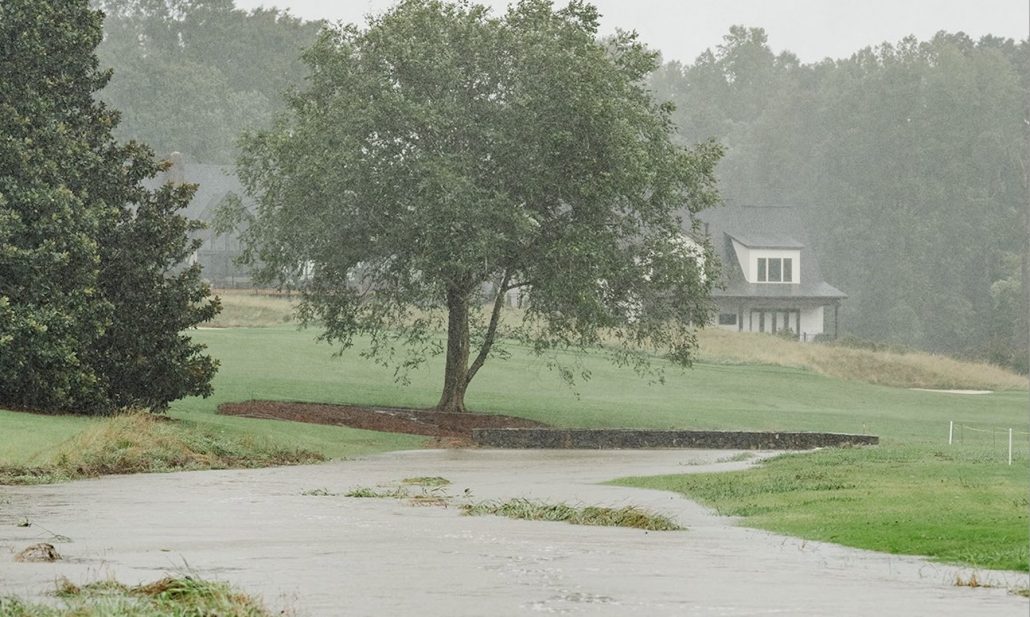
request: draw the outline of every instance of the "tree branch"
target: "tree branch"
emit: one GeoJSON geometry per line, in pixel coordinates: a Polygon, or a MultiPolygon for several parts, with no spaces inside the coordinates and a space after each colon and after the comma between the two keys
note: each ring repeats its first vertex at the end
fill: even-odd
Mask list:
{"type": "Polygon", "coordinates": [[[489,324],[481,347],[477,356],[468,370],[465,378],[466,386],[470,383],[474,376],[485,362],[488,356],[494,342],[498,325],[500,320],[500,315],[506,293],[510,288],[508,284],[510,277],[510,273],[506,272],[499,284],[493,307],[489,324]]]}
{"type": "MultiPolygon", "coordinates": [[[[523,281],[514,283],[506,284],[502,284],[500,289],[505,292],[514,289],[527,286],[531,284],[531,281],[523,281]]],[[[506,274],[504,281],[508,280],[509,276],[506,274]]]]}

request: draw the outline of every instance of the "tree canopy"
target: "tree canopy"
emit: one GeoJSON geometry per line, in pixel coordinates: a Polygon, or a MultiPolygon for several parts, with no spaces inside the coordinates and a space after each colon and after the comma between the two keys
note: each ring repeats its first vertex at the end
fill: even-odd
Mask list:
{"type": "Polygon", "coordinates": [[[306,22],[281,10],[260,8],[248,12],[235,7],[232,0],[95,0],[93,4],[105,12],[104,38],[98,49],[101,66],[115,69],[112,80],[99,94],[104,101],[123,112],[123,120],[115,130],[116,138],[145,142],[163,156],[178,150],[195,162],[230,164],[235,156],[235,142],[242,130],[264,126],[283,105],[282,93],[302,83],[306,71],[299,54],[313,43],[321,22],[306,22]]]}
{"type": "Polygon", "coordinates": [[[192,186],[168,186],[152,192],[143,183],[163,169],[147,148],[136,143],[120,144],[111,137],[119,115],[93,98],[111,76],[100,69],[94,51],[101,38],[101,14],[88,9],[86,1],[9,0],[0,5],[0,150],[0,405],[59,411],[104,412],[123,407],[161,408],[181,396],[209,394],[215,363],[181,331],[215,315],[218,304],[208,299],[197,268],[181,268],[179,264],[194,250],[187,234],[194,226],[177,212],[189,202],[192,186]]]}
{"type": "Polygon", "coordinates": [[[463,411],[466,387],[495,348],[505,294],[518,288],[528,299],[517,333],[538,352],[605,345],[614,360],[645,370],[655,350],[684,365],[690,362],[695,345],[694,326],[708,319],[711,263],[705,245],[684,241],[682,219],[717,202],[713,171],[721,149],[708,143],[689,151],[672,144],[671,106],[655,104],[643,83],[658,61],[632,34],[622,33],[602,42],[598,38],[598,13],[579,0],[557,11],[548,0],[522,0],[500,17],[475,3],[405,0],[361,29],[351,26],[326,28],[304,58],[310,72],[309,87],[288,97],[288,109],[272,129],[246,137],[239,163],[241,178],[258,201],[258,215],[246,234],[247,256],[262,280],[302,288],[301,316],[321,323],[324,340],[348,346],[360,335],[371,339],[369,354],[405,369],[420,363],[428,353],[445,351],[435,333],[446,326],[446,368],[439,410],[463,411]],[[480,310],[485,291],[491,308],[480,310]]]}
{"type": "Polygon", "coordinates": [[[728,149],[717,176],[728,203],[803,206],[825,278],[850,295],[841,308],[841,333],[947,353],[977,356],[1027,370],[1027,316],[1030,312],[1030,188],[1027,181],[1030,156],[1030,43],[987,37],[975,42],[963,34],[940,33],[925,42],[912,38],[859,50],[850,58],[803,65],[790,53],[772,54],[761,29],[736,26],[720,46],[688,65],[667,63],[651,79],[658,98],[676,103],[675,119],[683,144],[716,137],[728,149]]]}

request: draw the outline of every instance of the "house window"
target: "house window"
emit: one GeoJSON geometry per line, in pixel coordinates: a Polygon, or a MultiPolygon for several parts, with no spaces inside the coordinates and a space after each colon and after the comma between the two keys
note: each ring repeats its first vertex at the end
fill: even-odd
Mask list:
{"type": "Polygon", "coordinates": [[[758,258],[757,263],[758,267],[757,278],[757,282],[793,282],[793,269],[792,258],[758,258]]]}
{"type": "Polygon", "coordinates": [[[737,325],[737,313],[720,313],[718,319],[719,325],[737,325]]]}

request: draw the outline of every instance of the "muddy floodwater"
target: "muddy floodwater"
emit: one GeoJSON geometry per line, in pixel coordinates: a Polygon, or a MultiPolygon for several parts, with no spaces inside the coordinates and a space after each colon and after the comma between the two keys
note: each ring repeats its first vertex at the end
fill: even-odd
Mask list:
{"type": "Polygon", "coordinates": [[[299,616],[418,615],[422,617],[511,616],[536,614],[678,616],[779,615],[1026,617],[1029,600],[1008,593],[1006,587],[1027,584],[1027,574],[981,571],[806,541],[744,528],[676,494],[598,484],[615,477],[739,469],[749,462],[726,462],[735,451],[502,451],[458,449],[399,452],[313,466],[112,477],[50,486],[0,488],[7,503],[0,510],[0,592],[39,599],[63,576],[77,583],[112,577],[130,585],[184,572],[231,582],[277,609],[290,608],[299,616]],[[673,518],[687,530],[663,533],[462,515],[458,506],[463,502],[517,497],[586,505],[642,506],[673,518]],[[397,486],[403,479],[435,475],[452,481],[446,487],[409,487],[409,494],[442,498],[423,500],[343,497],[355,487],[397,486]],[[16,563],[13,554],[36,541],[52,543],[64,559],[54,563],[16,563]],[[957,587],[954,580],[974,574],[995,588],[957,587]],[[33,526],[16,526],[23,517],[33,526]]]}

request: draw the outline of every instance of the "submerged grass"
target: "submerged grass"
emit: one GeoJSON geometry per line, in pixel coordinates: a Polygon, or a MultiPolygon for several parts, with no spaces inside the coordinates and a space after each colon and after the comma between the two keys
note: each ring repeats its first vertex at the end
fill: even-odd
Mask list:
{"type": "Polygon", "coordinates": [[[1004,466],[987,453],[944,445],[840,449],[780,456],[750,470],[736,472],[629,478],[615,482],[622,485],[681,492],[717,510],[720,514],[743,517],[746,525],[806,538],[896,554],[924,555],[941,562],[964,563],[983,568],[1028,571],[1028,506],[1025,481],[1025,458],[1020,465],[1004,466]]]}
{"type": "Polygon", "coordinates": [[[437,476],[422,476],[418,477],[405,478],[401,482],[402,484],[426,487],[440,487],[450,485],[451,481],[443,477],[437,476]]]}
{"type": "Polygon", "coordinates": [[[0,466],[0,484],[37,484],[114,474],[161,472],[188,470],[263,467],[318,462],[325,459],[322,455],[307,450],[282,447],[264,439],[246,435],[229,436],[210,429],[200,429],[187,422],[172,420],[145,413],[134,413],[113,417],[95,423],[57,447],[49,462],[37,466],[13,465],[0,466]]]}
{"type": "Polygon", "coordinates": [[[501,502],[491,501],[462,505],[462,511],[469,516],[488,515],[497,515],[515,519],[565,522],[578,525],[626,527],[655,531],[674,531],[684,529],[669,518],[634,506],[615,508],[593,506],[577,507],[562,503],[552,504],[519,498],[501,502]]]}
{"type": "Polygon", "coordinates": [[[356,487],[344,493],[344,497],[359,498],[391,498],[400,499],[408,497],[408,491],[401,487],[390,488],[364,487],[356,487]]]}
{"type": "Polygon", "coordinates": [[[188,576],[165,578],[146,585],[129,586],[113,581],[100,581],[78,587],[65,579],[58,582],[56,595],[62,602],[61,607],[25,602],[13,596],[0,596],[0,615],[7,617],[248,617],[269,617],[273,615],[260,601],[239,591],[224,583],[208,581],[188,576]]]}

